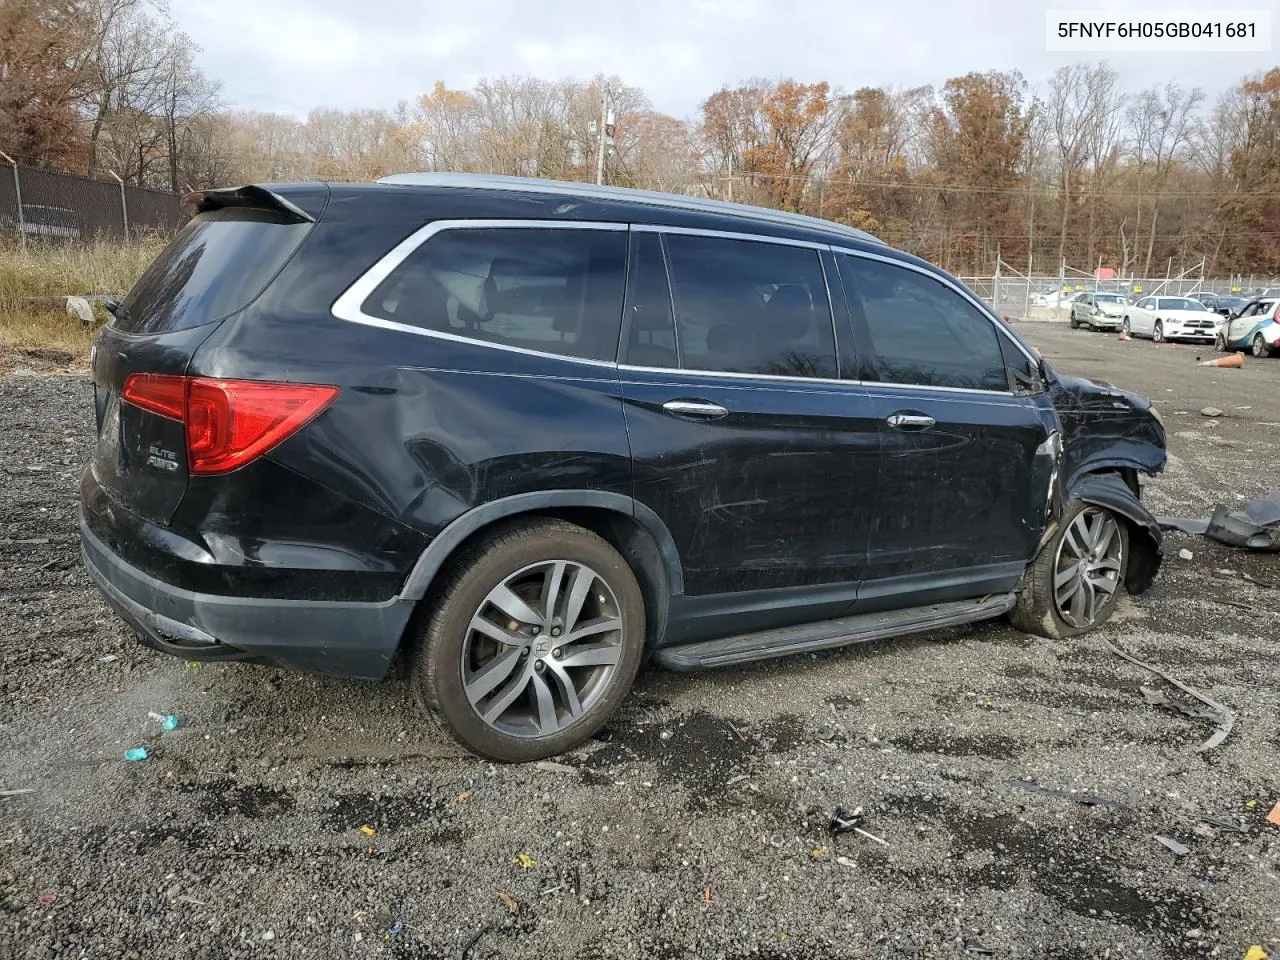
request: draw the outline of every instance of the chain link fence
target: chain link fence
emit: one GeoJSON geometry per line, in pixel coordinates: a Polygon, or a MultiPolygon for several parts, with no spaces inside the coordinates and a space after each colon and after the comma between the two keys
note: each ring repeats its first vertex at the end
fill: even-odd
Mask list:
{"type": "Polygon", "coordinates": [[[16,242],[87,242],[95,239],[132,240],[145,233],[175,233],[188,218],[179,197],[169,193],[64,173],[12,164],[0,166],[0,237],[16,242]]]}

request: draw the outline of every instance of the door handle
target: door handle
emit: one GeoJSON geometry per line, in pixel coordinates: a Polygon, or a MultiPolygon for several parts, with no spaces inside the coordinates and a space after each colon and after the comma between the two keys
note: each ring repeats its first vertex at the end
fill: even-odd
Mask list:
{"type": "Polygon", "coordinates": [[[896,413],[887,417],[886,422],[891,428],[903,430],[923,430],[935,426],[936,420],[930,416],[917,414],[896,413]]]}
{"type": "Polygon", "coordinates": [[[729,412],[725,407],[709,402],[693,400],[670,400],[662,404],[663,410],[675,416],[694,419],[711,420],[719,419],[727,416],[729,412]]]}

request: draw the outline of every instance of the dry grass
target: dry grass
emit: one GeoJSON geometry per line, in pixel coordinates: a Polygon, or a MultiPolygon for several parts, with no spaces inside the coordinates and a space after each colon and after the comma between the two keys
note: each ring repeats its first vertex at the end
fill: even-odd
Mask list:
{"type": "Polygon", "coordinates": [[[33,244],[24,249],[13,243],[0,244],[0,354],[9,354],[11,365],[20,365],[25,353],[37,360],[70,356],[69,363],[86,356],[96,329],[83,326],[77,317],[67,315],[62,297],[73,295],[90,297],[99,324],[108,319],[101,300],[109,296],[122,296],[163,248],[166,239],[155,237],[131,244],[96,241],[86,244],[33,244]]]}

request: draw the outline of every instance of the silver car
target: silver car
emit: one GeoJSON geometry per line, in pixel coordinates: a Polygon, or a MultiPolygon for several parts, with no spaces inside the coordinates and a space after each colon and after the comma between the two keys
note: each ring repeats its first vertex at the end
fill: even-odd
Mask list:
{"type": "Polygon", "coordinates": [[[1115,330],[1121,327],[1125,310],[1129,305],[1128,299],[1120,294],[1099,292],[1081,294],[1071,302],[1070,327],[1076,329],[1083,325],[1092,330],[1115,330]]]}

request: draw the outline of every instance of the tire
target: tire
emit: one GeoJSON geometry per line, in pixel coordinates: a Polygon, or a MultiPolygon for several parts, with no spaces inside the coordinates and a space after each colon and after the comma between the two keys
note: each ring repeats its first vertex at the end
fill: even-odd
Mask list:
{"type": "Polygon", "coordinates": [[[1227,352],[1227,344],[1222,334],[1220,333],[1215,335],[1214,345],[1216,352],[1227,352]]]}
{"type": "Polygon", "coordinates": [[[629,565],[607,542],[584,528],[551,518],[513,522],[475,545],[450,565],[420,632],[412,655],[411,682],[421,705],[459,744],[477,755],[501,762],[527,762],[566,752],[595,734],[623,703],[644,654],[645,618],[641,590],[629,565]],[[560,631],[563,623],[585,625],[592,632],[576,641],[560,631]],[[552,592],[552,616],[545,616],[544,598],[552,592]],[[617,629],[600,631],[599,623],[617,622],[617,629]],[[582,576],[590,577],[579,596],[577,584],[582,576]],[[571,659],[586,661],[567,669],[571,659]]]}
{"type": "Polygon", "coordinates": [[[1260,359],[1269,357],[1271,352],[1270,346],[1266,343],[1265,339],[1261,333],[1256,333],[1252,342],[1252,355],[1256,358],[1260,359]]]}
{"type": "Polygon", "coordinates": [[[1017,591],[1015,606],[1008,612],[1008,619],[1016,628],[1026,633],[1059,640],[1081,635],[1104,624],[1112,613],[1122,591],[1129,558],[1129,538],[1126,521],[1104,508],[1077,501],[1069,506],[1053,534],[1027,569],[1017,591]],[[1112,525],[1112,533],[1102,558],[1108,566],[1091,571],[1084,599],[1087,617],[1071,620],[1078,591],[1067,593],[1072,581],[1063,582],[1064,597],[1055,596],[1055,575],[1070,569],[1073,555],[1081,541],[1081,522],[1085,529],[1103,529],[1094,526],[1100,518],[1112,525]],[[1096,585],[1105,580],[1112,586],[1108,595],[1096,585]],[[1100,603],[1091,604],[1092,596],[1099,596],[1100,603]],[[1060,609],[1062,599],[1066,599],[1066,610],[1060,609]]]}
{"type": "Polygon", "coordinates": [[[1070,314],[1069,325],[1070,329],[1079,329],[1079,322],[1073,308],[1070,314]]]}
{"type": "Polygon", "coordinates": [[[1131,336],[1130,320],[1127,316],[1123,318],[1121,332],[1126,336],[1131,336]]]}
{"type": "Polygon", "coordinates": [[[1152,340],[1157,343],[1165,342],[1164,341],[1163,325],[1158,319],[1153,327],[1152,340]]]}

